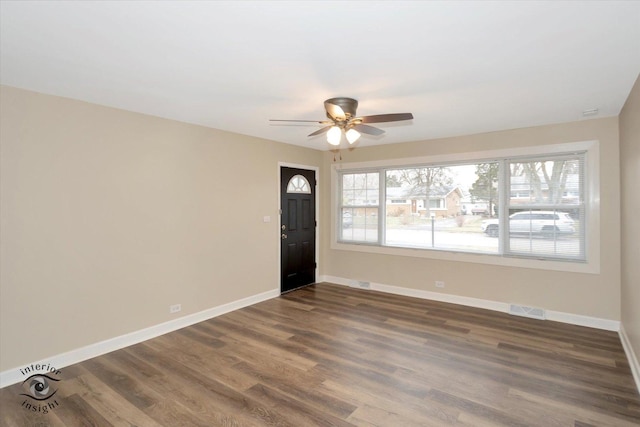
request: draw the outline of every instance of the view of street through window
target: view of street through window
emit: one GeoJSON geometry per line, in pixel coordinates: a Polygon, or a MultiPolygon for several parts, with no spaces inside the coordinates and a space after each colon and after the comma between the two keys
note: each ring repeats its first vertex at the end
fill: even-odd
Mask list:
{"type": "Polygon", "coordinates": [[[511,253],[577,257],[583,253],[580,222],[581,188],[581,161],[575,158],[563,159],[554,161],[492,162],[460,165],[389,169],[364,173],[346,173],[342,174],[341,241],[378,244],[397,247],[434,249],[495,254],[499,253],[499,238],[503,232],[500,227],[508,227],[510,235],[505,244],[511,253]],[[501,199],[499,180],[501,164],[510,170],[509,180],[505,187],[509,188],[509,199],[501,199]],[[505,203],[510,221],[499,221],[500,203],[505,203]],[[385,218],[378,218],[382,211],[385,218]]]}

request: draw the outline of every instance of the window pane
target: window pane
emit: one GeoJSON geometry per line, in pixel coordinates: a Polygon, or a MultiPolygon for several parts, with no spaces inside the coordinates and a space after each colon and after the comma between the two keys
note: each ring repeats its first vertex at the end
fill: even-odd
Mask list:
{"type": "Polygon", "coordinates": [[[301,175],[294,175],[290,180],[287,186],[287,193],[296,193],[311,194],[311,189],[309,183],[305,177],[301,175]]]}
{"type": "Polygon", "coordinates": [[[496,211],[495,207],[498,201],[498,163],[489,163],[455,166],[397,169],[386,171],[386,193],[385,244],[390,246],[417,247],[490,253],[498,253],[498,241],[482,232],[481,224],[491,211],[496,211]]]}
{"type": "Polygon", "coordinates": [[[510,164],[510,206],[521,205],[579,205],[581,201],[582,188],[581,171],[581,161],[577,158],[570,159],[544,160],[525,162],[514,162],[510,164]]]}
{"type": "Polygon", "coordinates": [[[583,155],[559,156],[527,161],[509,162],[509,217],[504,226],[509,233],[505,249],[506,253],[546,258],[584,259],[584,242],[583,155]]]}
{"type": "Polygon", "coordinates": [[[341,239],[346,241],[367,242],[374,243],[378,241],[378,208],[342,208],[341,239]]]}
{"type": "Polygon", "coordinates": [[[549,257],[578,258],[582,255],[579,217],[574,210],[569,209],[545,210],[533,210],[519,213],[511,208],[509,219],[509,251],[514,254],[531,255],[549,257]]]}
{"type": "Polygon", "coordinates": [[[367,173],[350,173],[342,175],[342,189],[341,199],[342,203],[339,214],[340,240],[357,242],[378,243],[378,205],[380,196],[379,191],[379,172],[369,172],[367,173]]]}

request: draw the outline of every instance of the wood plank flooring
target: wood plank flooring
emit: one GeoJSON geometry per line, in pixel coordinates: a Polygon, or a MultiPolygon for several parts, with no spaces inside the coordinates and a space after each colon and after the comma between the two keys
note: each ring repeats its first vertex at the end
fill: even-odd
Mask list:
{"type": "Polygon", "coordinates": [[[58,405],[46,414],[25,409],[20,384],[0,390],[1,426],[328,426],[545,426],[640,426],[640,398],[617,333],[544,321],[532,320],[484,310],[320,283],[70,367],[63,368],[55,399],[58,405]]]}

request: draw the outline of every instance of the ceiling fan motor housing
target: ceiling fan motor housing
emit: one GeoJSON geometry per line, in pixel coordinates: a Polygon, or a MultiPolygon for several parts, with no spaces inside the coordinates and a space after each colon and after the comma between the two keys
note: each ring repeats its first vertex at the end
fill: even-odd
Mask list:
{"type": "MultiPolygon", "coordinates": [[[[337,98],[332,98],[325,101],[325,109],[328,111],[332,110],[328,106],[327,108],[327,104],[331,104],[340,107],[345,114],[348,120],[350,118],[356,117],[356,112],[358,105],[358,101],[354,99],[346,97],[335,97],[337,98]]],[[[333,119],[330,115],[328,116],[333,119]]]]}

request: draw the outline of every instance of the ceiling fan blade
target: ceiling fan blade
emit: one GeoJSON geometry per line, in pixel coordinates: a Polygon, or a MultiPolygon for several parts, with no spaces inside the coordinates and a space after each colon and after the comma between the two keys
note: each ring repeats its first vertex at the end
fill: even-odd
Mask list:
{"type": "Polygon", "coordinates": [[[326,126],[308,135],[309,137],[313,136],[320,135],[329,131],[329,128],[330,130],[332,126],[326,126]]]}
{"type": "Polygon", "coordinates": [[[281,119],[269,119],[269,121],[276,122],[304,122],[311,123],[328,124],[332,123],[332,122],[325,120],[319,121],[321,120],[299,120],[281,119]]]}
{"type": "Polygon", "coordinates": [[[335,104],[325,101],[324,105],[327,112],[329,116],[333,119],[338,121],[342,121],[346,119],[346,115],[343,109],[339,106],[335,104]]]}
{"type": "Polygon", "coordinates": [[[394,113],[392,114],[384,114],[376,115],[364,116],[360,118],[363,123],[375,123],[388,122],[408,120],[414,119],[412,113],[394,113]]]}
{"type": "Polygon", "coordinates": [[[362,124],[358,124],[353,126],[354,129],[361,133],[375,136],[383,134],[385,131],[381,129],[375,127],[362,124]]]}

